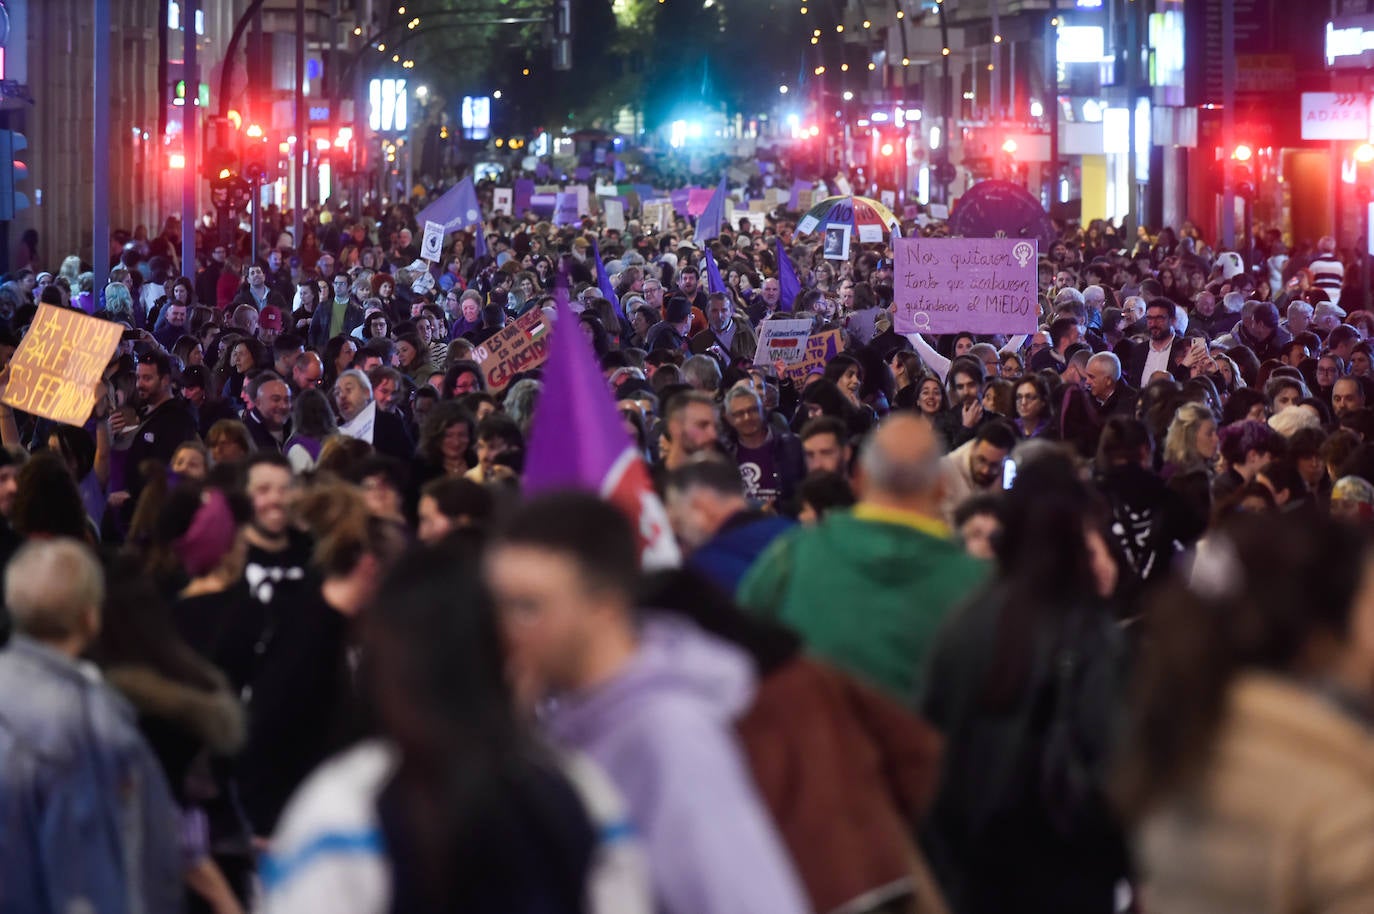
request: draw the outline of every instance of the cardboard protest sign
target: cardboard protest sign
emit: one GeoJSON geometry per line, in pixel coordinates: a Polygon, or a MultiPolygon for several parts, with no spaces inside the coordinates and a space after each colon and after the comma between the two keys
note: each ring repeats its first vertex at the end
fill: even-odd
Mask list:
{"type": "Polygon", "coordinates": [[[541,309],[535,308],[517,318],[474,350],[473,356],[483,370],[488,392],[499,392],[507,387],[515,375],[542,365],[548,356],[548,341],[551,328],[541,309]]]}
{"type": "Polygon", "coordinates": [[[96,400],[96,385],[118,346],[125,325],[93,318],[76,311],[42,303],[9,365],[9,381],[2,401],[14,409],[65,424],[80,426],[88,420],[96,400]]]}
{"type": "Polygon", "coordinates": [[[432,262],[438,262],[441,256],[444,238],[444,226],[440,223],[427,220],[425,224],[420,253],[422,259],[432,262]]]}
{"type": "Polygon", "coordinates": [[[500,214],[513,215],[513,188],[498,188],[493,189],[493,214],[500,214]]]}
{"type": "Polygon", "coordinates": [[[675,214],[672,201],[651,201],[643,204],[642,221],[645,227],[652,226],[659,232],[672,231],[675,214]]]}
{"type": "Polygon", "coordinates": [[[624,203],[619,198],[607,198],[603,202],[606,226],[609,229],[624,231],[625,227],[624,203]]]}
{"type": "Polygon", "coordinates": [[[918,238],[894,239],[895,330],[899,333],[951,333],[965,331],[976,333],[1034,333],[1039,318],[1036,241],[1027,239],[1005,238],[918,238]]]}
{"type": "Polygon", "coordinates": [[[812,370],[824,368],[825,364],[839,352],[841,341],[841,330],[828,330],[810,336],[805,349],[799,360],[788,364],[782,377],[792,380],[799,389],[803,386],[806,377],[812,370]]]}
{"type": "Polygon", "coordinates": [[[880,193],[880,202],[890,210],[895,209],[896,203],[896,195],[895,191],[889,190],[882,190],[880,193]]]}
{"type": "Polygon", "coordinates": [[[774,318],[761,323],[758,332],[758,345],[754,358],[755,364],[771,364],[779,360],[790,363],[800,360],[805,352],[812,325],[811,319],[782,319],[774,318]]]}

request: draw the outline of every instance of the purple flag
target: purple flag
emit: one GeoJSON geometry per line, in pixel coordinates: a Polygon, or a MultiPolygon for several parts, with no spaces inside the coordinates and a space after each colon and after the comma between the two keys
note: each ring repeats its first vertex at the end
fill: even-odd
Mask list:
{"type": "Polygon", "coordinates": [[[688,202],[692,188],[685,187],[675,189],[670,192],[670,198],[675,212],[680,215],[687,216],[688,202]]]}
{"type": "Polygon", "coordinates": [[[429,220],[443,225],[446,233],[481,223],[482,214],[471,176],[465,178],[420,212],[416,217],[417,222],[422,228],[429,220]]]}
{"type": "MultiPolygon", "coordinates": [[[[599,245],[593,241],[594,259],[598,286],[603,295],[611,302],[617,315],[623,319],[625,317],[618,298],[612,285],[599,251],[599,245]]],[[[621,330],[615,327],[613,335],[618,336],[621,330]]]]}
{"type": "Polygon", "coordinates": [[[522,217],[531,204],[531,199],[535,192],[536,184],[532,179],[518,179],[514,182],[513,197],[513,215],[518,218],[522,217]]]}
{"type": "Polygon", "coordinates": [[[464,228],[474,227],[474,255],[480,258],[488,255],[480,205],[471,176],[468,176],[429,205],[416,216],[417,223],[422,229],[427,221],[437,222],[444,226],[445,234],[464,228]]]}
{"type": "Polygon", "coordinates": [[[559,192],[556,196],[553,221],[556,226],[573,225],[579,223],[578,204],[577,194],[573,192],[559,192]]]}
{"type": "Polygon", "coordinates": [[[783,246],[781,238],[775,239],[778,264],[778,276],[781,292],[780,300],[781,310],[791,312],[796,298],[800,292],[800,283],[791,260],[783,246]]]}
{"type": "Polygon", "coordinates": [[[524,470],[523,487],[528,496],[561,489],[579,489],[596,493],[628,515],[639,539],[642,564],[647,568],[673,567],[681,561],[665,510],[653,488],[646,464],[626,432],[589,341],[577,329],[577,320],[567,305],[565,288],[562,296],[558,296],[557,319],[549,346],[549,356],[543,368],[544,392],[534,413],[524,470]]]}
{"type": "Polygon", "coordinates": [[[722,278],[715,260],[709,247],[703,249],[703,254],[708,280],[708,293],[726,292],[726,285],[722,278]]]}
{"type": "Polygon", "coordinates": [[[722,177],[708,204],[698,219],[694,236],[694,241],[699,245],[703,245],[707,241],[719,236],[722,221],[725,216],[726,184],[726,178],[722,177]]]}

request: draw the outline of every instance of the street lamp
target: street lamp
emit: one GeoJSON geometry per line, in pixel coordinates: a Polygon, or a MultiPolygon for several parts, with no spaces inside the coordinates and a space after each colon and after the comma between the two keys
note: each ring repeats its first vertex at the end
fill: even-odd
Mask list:
{"type": "Polygon", "coordinates": [[[788,93],[789,89],[788,85],[782,84],[784,85],[780,85],[778,90],[780,94],[785,95],[788,93]]]}

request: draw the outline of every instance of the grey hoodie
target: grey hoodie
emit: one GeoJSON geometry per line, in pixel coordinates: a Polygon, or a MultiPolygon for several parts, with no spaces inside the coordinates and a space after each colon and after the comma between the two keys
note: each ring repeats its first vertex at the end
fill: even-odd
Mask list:
{"type": "Polygon", "coordinates": [[[628,803],[630,815],[644,838],[659,909],[667,914],[799,914],[808,910],[804,893],[773,823],[758,796],[733,732],[734,720],[746,711],[753,699],[754,675],[750,660],[737,649],[700,631],[688,621],[649,615],[643,623],[639,650],[617,677],[581,694],[562,696],[546,714],[547,729],[555,741],[587,753],[605,769],[628,803]]]}

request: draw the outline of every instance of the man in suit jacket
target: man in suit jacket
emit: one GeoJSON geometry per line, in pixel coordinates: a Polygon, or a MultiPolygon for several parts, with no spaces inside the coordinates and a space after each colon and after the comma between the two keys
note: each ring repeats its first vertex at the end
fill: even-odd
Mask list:
{"type": "Polygon", "coordinates": [[[1175,332],[1176,306],[1166,299],[1156,299],[1147,305],[1146,314],[1148,339],[1143,342],[1118,344],[1117,354],[1121,361],[1124,376],[1128,384],[1138,388],[1145,387],[1156,372],[1163,371],[1185,382],[1188,378],[1187,370],[1176,364],[1187,350],[1189,342],[1175,332]]]}
{"type": "Polygon", "coordinates": [[[378,409],[373,397],[372,385],[367,375],[359,369],[349,369],[341,374],[334,386],[335,402],[341,417],[339,433],[369,442],[378,454],[392,457],[407,463],[414,458],[414,446],[401,416],[378,409]]]}

